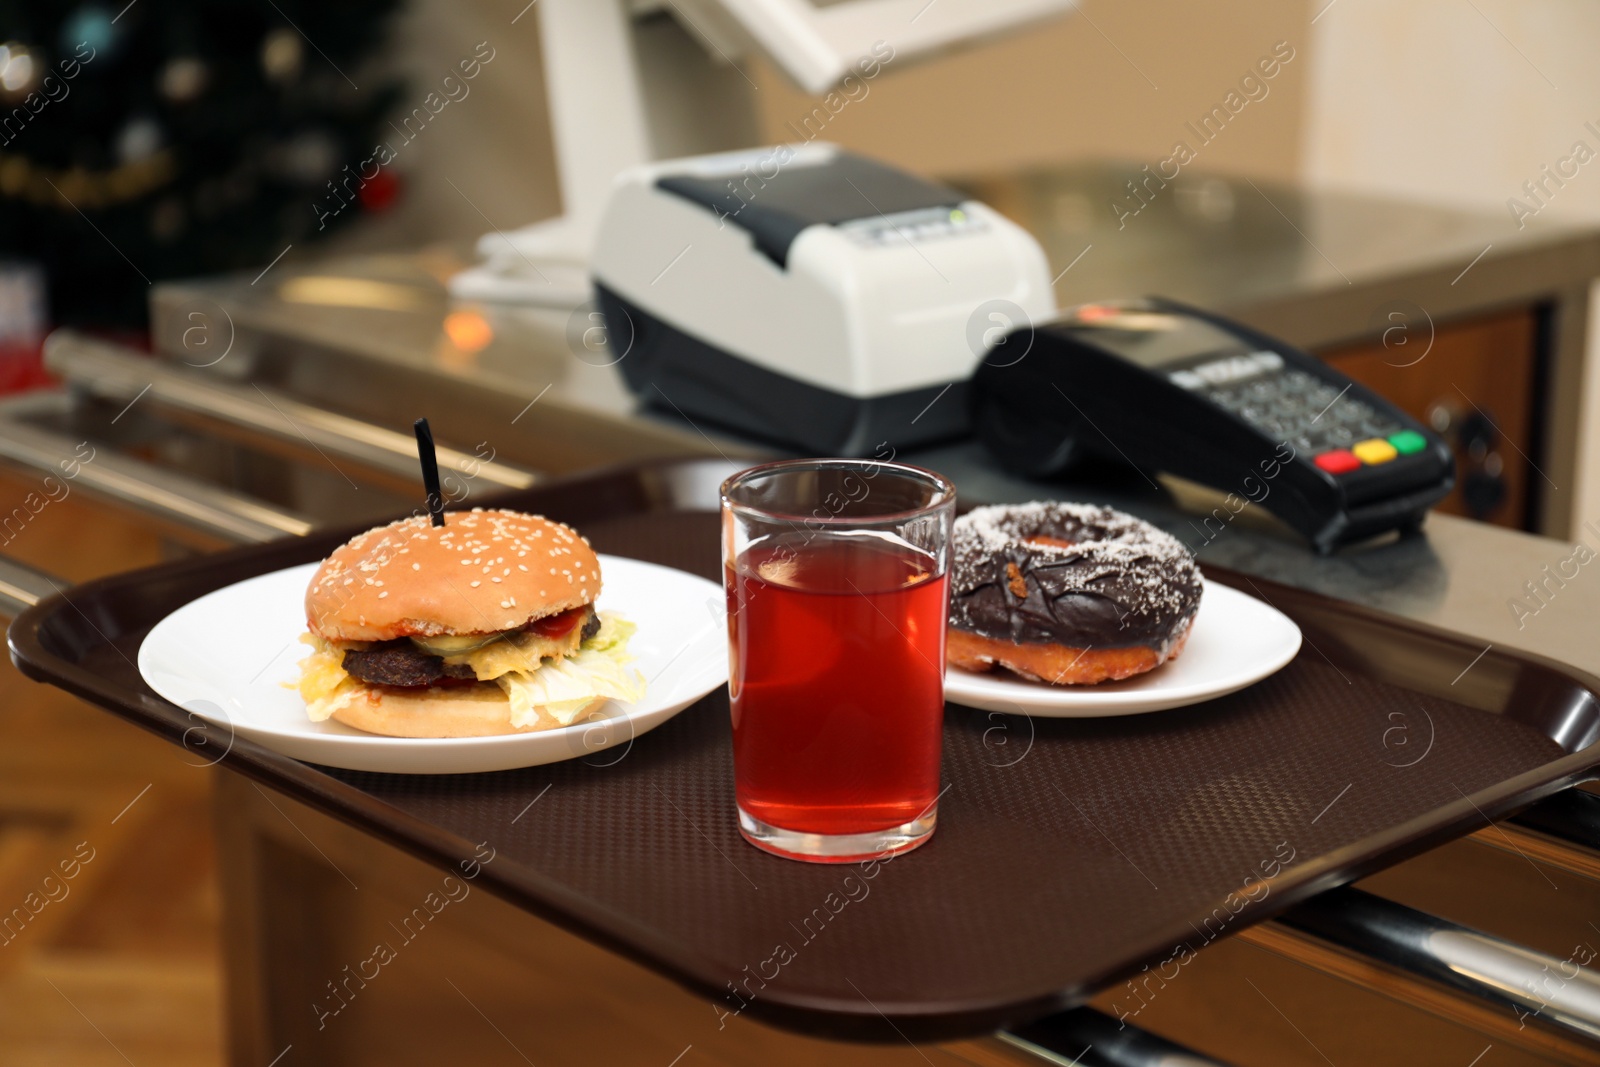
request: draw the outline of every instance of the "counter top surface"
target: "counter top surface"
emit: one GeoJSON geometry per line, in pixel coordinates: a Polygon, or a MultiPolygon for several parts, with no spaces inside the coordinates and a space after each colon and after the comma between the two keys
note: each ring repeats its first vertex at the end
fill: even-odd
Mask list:
{"type": "Polygon", "coordinates": [[[1506,215],[1348,192],[1311,189],[1240,177],[1186,176],[1165,185],[1145,175],[1102,165],[1039,170],[966,183],[970,192],[1027,226],[1042,241],[1056,274],[1056,293],[1061,306],[1132,294],[1155,293],[1243,317],[1290,318],[1275,331],[1298,345],[1312,347],[1379,332],[1387,325],[1382,305],[1397,295],[1421,303],[1435,314],[1451,314],[1455,308],[1506,301],[1519,287],[1515,266],[1575,254],[1593,261],[1600,252],[1600,230],[1545,221],[1518,229],[1506,215]],[[1365,304],[1366,318],[1338,309],[1344,324],[1304,314],[1312,300],[1329,297],[1365,304]]]}

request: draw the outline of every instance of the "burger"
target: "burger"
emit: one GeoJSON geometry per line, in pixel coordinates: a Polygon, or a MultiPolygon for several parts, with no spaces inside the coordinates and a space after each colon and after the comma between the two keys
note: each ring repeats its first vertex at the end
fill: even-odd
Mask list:
{"type": "Polygon", "coordinates": [[[297,687],[314,722],[332,719],[360,730],[389,736],[441,738],[520,733],[569,725],[595,712],[606,700],[638,701],[645,687],[625,650],[634,625],[593,607],[602,585],[598,558],[585,539],[563,524],[514,511],[474,509],[446,514],[444,526],[433,527],[428,516],[413,517],[362,533],[334,551],[314,574],[305,599],[308,632],[300,639],[314,650],[302,662],[297,687]]]}

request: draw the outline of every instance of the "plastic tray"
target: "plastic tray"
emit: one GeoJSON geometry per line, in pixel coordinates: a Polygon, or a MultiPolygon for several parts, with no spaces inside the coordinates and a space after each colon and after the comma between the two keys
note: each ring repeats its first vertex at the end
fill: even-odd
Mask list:
{"type": "MultiPolygon", "coordinates": [[[[1209,576],[1267,598],[1304,628],[1305,647],[1284,671],[1240,693],[1186,709],[1115,720],[1032,720],[949,706],[939,829],[928,846],[872,867],[807,865],[775,858],[744,844],[735,827],[726,693],[715,692],[633,745],[554,765],[484,775],[400,776],[321,769],[201,729],[197,719],[152,694],[133,666],[144,633],[171,610],[215,588],[267,571],[320,558],[354,531],[339,531],[162,566],[81,586],[25,612],[9,629],[13,660],[25,674],[72,692],[207,758],[304,801],[426,859],[453,866],[486,840],[498,851],[480,882],[514,903],[685,983],[723,1010],[840,1038],[931,1040],[985,1032],[1075,1004],[1120,977],[1173,960],[1317,893],[1402,859],[1571,783],[1600,763],[1600,712],[1595,681],[1550,662],[1491,648],[1317,595],[1208,568],[1209,576]]],[[[720,573],[714,487],[733,468],[721,462],[687,461],[595,474],[484,502],[542,512],[578,525],[600,550],[668,564],[715,579],[720,573]]]]}

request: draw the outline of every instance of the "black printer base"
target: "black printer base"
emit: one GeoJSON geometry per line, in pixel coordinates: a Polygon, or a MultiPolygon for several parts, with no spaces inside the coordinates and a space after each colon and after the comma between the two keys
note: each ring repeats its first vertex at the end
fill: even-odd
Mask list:
{"type": "Polygon", "coordinates": [[[857,397],[804,382],[765,368],[675,328],[597,282],[597,303],[616,347],[617,366],[630,389],[649,405],[811,453],[838,456],[888,458],[899,450],[965,435],[969,429],[966,381],[937,384],[894,393],[857,397]]]}

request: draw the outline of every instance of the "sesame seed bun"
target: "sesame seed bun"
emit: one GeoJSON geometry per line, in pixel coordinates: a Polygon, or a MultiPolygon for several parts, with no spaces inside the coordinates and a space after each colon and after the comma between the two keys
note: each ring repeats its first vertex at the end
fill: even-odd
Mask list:
{"type": "Polygon", "coordinates": [[[485,633],[519,628],[532,620],[594,602],[602,589],[598,560],[586,540],[563,524],[516,511],[477,509],[447,513],[444,527],[433,528],[428,515],[413,517],[362,533],[334,551],[312,577],[305,603],[309,630],[325,639],[339,641],[383,641],[403,637],[485,633]]]}
{"type": "MultiPolygon", "coordinates": [[[[475,686],[421,689],[414,691],[367,689],[331,715],[334,720],[369,733],[393,737],[438,738],[485,736],[544,731],[560,725],[544,713],[530,726],[521,728],[511,725],[510,703],[499,686],[480,684],[475,686]]],[[[606,702],[606,698],[598,697],[573,720],[581,721],[606,702]]]]}

